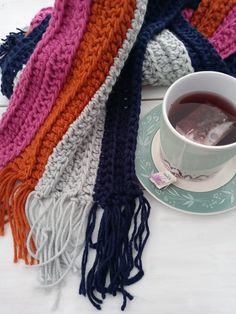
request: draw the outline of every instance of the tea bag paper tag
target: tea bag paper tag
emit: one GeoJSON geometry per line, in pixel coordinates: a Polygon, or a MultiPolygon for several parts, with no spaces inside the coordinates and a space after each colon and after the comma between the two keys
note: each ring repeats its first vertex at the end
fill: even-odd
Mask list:
{"type": "Polygon", "coordinates": [[[158,189],[161,189],[168,186],[173,183],[177,181],[176,177],[170,172],[168,171],[162,171],[164,172],[160,172],[152,174],[149,179],[158,189]]]}

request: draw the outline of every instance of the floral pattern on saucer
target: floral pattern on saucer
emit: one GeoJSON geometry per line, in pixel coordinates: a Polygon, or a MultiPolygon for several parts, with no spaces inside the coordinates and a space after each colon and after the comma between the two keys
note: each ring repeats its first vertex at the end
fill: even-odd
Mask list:
{"type": "Polygon", "coordinates": [[[236,207],[236,175],[226,184],[222,187],[212,191],[204,192],[193,192],[181,189],[173,185],[161,190],[158,190],[149,179],[150,175],[158,171],[156,168],[152,159],[151,148],[153,139],[160,126],[161,105],[158,105],[145,116],[140,122],[138,140],[136,154],[136,170],[137,176],[141,183],[148,192],[158,200],[170,207],[190,213],[207,214],[211,214],[218,213],[230,210],[236,207]]]}

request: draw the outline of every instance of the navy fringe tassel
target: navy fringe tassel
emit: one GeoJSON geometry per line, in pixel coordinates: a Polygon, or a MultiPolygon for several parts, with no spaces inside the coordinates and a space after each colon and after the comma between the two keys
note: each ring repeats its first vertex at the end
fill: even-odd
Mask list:
{"type": "Polygon", "coordinates": [[[149,0],[144,24],[135,45],[107,102],[107,113],[100,161],[94,195],[94,203],[89,215],[81,271],[81,281],[79,293],[87,296],[96,309],[100,309],[106,294],[115,295],[120,292],[123,296],[123,303],[120,309],[125,310],[128,301],[133,298],[125,288],[140,280],[144,274],[142,262],[142,254],[149,235],[148,219],[150,214],[150,206],[139,187],[135,172],[135,154],[139,120],[141,97],[142,69],[144,57],[147,45],[152,36],[160,32],[180,13],[182,8],[192,1],[149,0]],[[95,250],[95,258],[92,267],[87,271],[87,266],[90,249],[95,250]],[[95,227],[98,222],[97,216],[100,209],[102,213],[98,234],[94,235],[95,227]],[[92,241],[95,236],[96,241],[92,241]]]}
{"type": "Polygon", "coordinates": [[[17,33],[10,33],[3,41],[3,43],[0,47],[0,66],[2,75],[1,90],[2,94],[9,98],[10,98],[13,92],[14,86],[14,80],[17,74],[23,67],[27,63],[37,44],[41,39],[49,23],[50,15],[49,15],[30,33],[27,37],[24,31],[17,29],[20,31],[17,33]]]}

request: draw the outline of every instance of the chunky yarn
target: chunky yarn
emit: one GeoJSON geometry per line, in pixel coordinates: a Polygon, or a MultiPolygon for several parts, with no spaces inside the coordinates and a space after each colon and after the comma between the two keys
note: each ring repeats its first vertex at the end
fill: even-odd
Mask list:
{"type": "Polygon", "coordinates": [[[0,47],[0,66],[2,65],[9,52],[16,46],[21,42],[25,35],[25,31],[17,28],[18,32],[10,32],[10,34],[5,37],[7,38],[3,39],[0,47]]]}
{"type": "Polygon", "coordinates": [[[38,26],[39,26],[46,17],[52,15],[53,11],[53,7],[48,7],[41,9],[34,17],[31,22],[27,33],[29,33],[38,26]]]}
{"type": "Polygon", "coordinates": [[[219,26],[213,35],[209,40],[215,48],[221,57],[224,59],[236,52],[236,4],[231,11],[225,17],[222,24],[219,26]]]}
{"type": "Polygon", "coordinates": [[[101,308],[102,300],[108,294],[115,295],[120,292],[123,296],[122,310],[126,308],[127,300],[133,298],[125,288],[139,280],[145,275],[142,264],[142,254],[149,235],[148,219],[150,212],[150,206],[144,196],[137,181],[134,164],[139,118],[141,97],[142,68],[147,44],[153,36],[165,29],[174,17],[180,13],[186,3],[185,1],[161,1],[157,2],[149,0],[148,7],[144,25],[139,35],[135,46],[131,53],[118,81],[115,85],[107,103],[107,111],[104,135],[102,145],[102,149],[93,198],[93,204],[90,211],[87,225],[85,246],[82,264],[82,276],[80,288],[80,293],[87,296],[91,302],[97,309],[101,308]],[[93,251],[93,265],[88,268],[88,258],[92,258],[89,251],[93,251]],[[98,220],[98,215],[101,211],[101,216],[98,220]],[[98,231],[94,231],[97,225],[98,231]]]}
{"type": "Polygon", "coordinates": [[[13,92],[15,85],[15,79],[17,75],[22,69],[29,59],[35,48],[37,44],[41,39],[48,25],[50,16],[46,16],[42,23],[37,26],[26,36],[24,32],[20,31],[19,33],[10,33],[5,40],[5,42],[0,48],[0,65],[2,78],[1,79],[1,90],[2,94],[9,98],[10,98],[13,92]],[[1,54],[1,50],[5,52],[1,54]],[[6,50],[6,45],[8,46],[6,50]]]}
{"type": "Polygon", "coordinates": [[[195,11],[191,8],[187,8],[183,10],[182,13],[183,17],[189,22],[190,22],[194,12],[195,11]]]}
{"type": "Polygon", "coordinates": [[[0,122],[0,168],[3,168],[6,164],[20,153],[31,141],[40,126],[44,121],[51,109],[64,83],[71,66],[74,55],[84,33],[88,16],[90,9],[90,0],[83,0],[79,1],[75,0],[57,0],[50,23],[42,39],[37,46],[26,67],[21,76],[20,82],[17,86],[15,92],[12,97],[7,111],[0,122]]]}
{"type": "Polygon", "coordinates": [[[135,4],[135,0],[118,0],[111,2],[108,0],[94,0],[92,3],[91,14],[85,35],[73,63],[70,74],[58,98],[45,122],[41,127],[30,145],[24,151],[21,155],[3,169],[1,175],[2,181],[0,184],[0,200],[2,200],[1,219],[0,219],[2,231],[4,224],[4,212],[7,210],[11,225],[14,241],[15,261],[19,258],[23,258],[28,262],[26,243],[26,239],[29,228],[25,213],[25,203],[28,195],[34,188],[44,171],[48,158],[59,141],[66,132],[70,124],[76,119],[104,81],[125,38],[127,30],[130,28],[131,22],[134,15],[135,4]],[[95,18],[100,15],[100,19],[95,18]],[[9,199],[11,199],[11,204],[9,204],[9,199]]]}
{"type": "MultiPolygon", "coordinates": [[[[154,37],[149,43],[143,67],[143,86],[148,84],[153,85],[166,86],[171,84],[177,79],[182,76],[192,72],[191,69],[191,61],[189,58],[187,51],[182,43],[172,34],[166,30],[167,31],[154,37]]],[[[12,57],[12,54],[7,55],[7,63],[4,67],[6,72],[2,79],[2,90],[6,88],[8,92],[7,97],[11,96],[14,88],[19,79],[21,73],[17,73],[23,65],[27,62],[30,55],[33,51],[34,47],[41,38],[41,37],[34,36],[34,32],[29,35],[25,38],[20,51],[12,57]],[[31,44],[30,49],[25,49],[31,44]]],[[[52,8],[45,8],[40,11],[31,24],[36,28],[44,15],[52,13],[52,8]]],[[[45,31],[47,26],[43,22],[40,27],[43,33],[45,31]]],[[[46,17],[49,21],[50,14],[46,17]]],[[[7,95],[4,91],[3,94],[7,95]]]]}
{"type": "Polygon", "coordinates": [[[163,30],[160,34],[156,35],[148,44],[145,55],[143,66],[143,84],[146,85],[150,84],[156,86],[168,86],[170,85],[179,78],[187,74],[194,72],[188,52],[183,43],[172,33],[168,30],[163,30]]]}
{"type": "Polygon", "coordinates": [[[26,206],[26,213],[31,226],[31,230],[28,240],[28,249],[32,256],[38,260],[41,271],[41,280],[44,285],[54,284],[61,280],[73,264],[82,247],[84,241],[85,229],[88,213],[92,203],[92,198],[99,160],[103,135],[105,119],[105,105],[112,88],[116,81],[134,43],[143,21],[147,1],[139,0],[136,5],[135,15],[132,21],[132,28],[128,30],[126,37],[123,43],[104,83],[99,89],[81,114],[71,126],[58,144],[49,158],[43,177],[39,181],[34,191],[29,195],[26,206]],[[34,255],[30,247],[31,237],[35,240],[37,250],[34,255]],[[51,234],[45,242],[44,230],[51,234]],[[50,217],[54,217],[54,222],[52,226],[50,217]]]}
{"type": "Polygon", "coordinates": [[[185,20],[185,18],[181,15],[179,15],[174,18],[169,25],[169,29],[183,42],[188,51],[193,67],[195,71],[217,71],[228,74],[232,74],[230,70],[225,63],[218,54],[217,52],[208,40],[185,20]]]}
{"type": "Polygon", "coordinates": [[[231,55],[224,60],[229,68],[230,68],[232,73],[234,73],[235,78],[236,76],[236,53],[235,53],[231,55]]]}
{"type": "MultiPolygon", "coordinates": [[[[223,72],[236,76],[235,37],[232,32],[235,22],[235,1],[191,0],[92,0],[56,0],[55,7],[42,10],[33,20],[28,33],[21,32],[10,35],[1,47],[0,54],[5,73],[12,73],[26,63],[11,99],[9,109],[0,123],[0,233],[4,234],[4,224],[9,220],[13,236],[14,248],[14,261],[22,259],[33,267],[39,269],[40,284],[44,287],[51,287],[60,283],[72,269],[81,274],[79,293],[88,297],[93,306],[100,310],[106,295],[123,296],[122,311],[133,297],[128,291],[128,287],[141,279],[144,274],[142,255],[150,233],[148,224],[150,206],[141,189],[135,173],[135,156],[141,100],[141,84],[170,85],[178,78],[194,71],[210,70],[223,72]]],[[[10,75],[8,94],[12,93],[14,74],[10,75]]],[[[8,80],[5,74],[2,84],[8,80]]]]}
{"type": "Polygon", "coordinates": [[[222,22],[224,18],[233,7],[235,4],[236,6],[236,0],[201,0],[201,1],[198,7],[194,13],[191,20],[192,25],[201,33],[205,36],[210,38],[222,22]]]}
{"type": "MultiPolygon", "coordinates": [[[[143,85],[152,85],[167,86],[174,82],[177,79],[182,76],[192,72],[194,70],[191,65],[190,57],[184,43],[177,39],[174,35],[166,37],[167,30],[162,34],[158,35],[153,38],[148,45],[147,51],[145,55],[145,60],[143,66],[143,85]]],[[[234,52],[234,28],[235,6],[224,19],[223,23],[219,26],[213,36],[209,40],[222,58],[226,57],[234,52]]],[[[41,10],[31,23],[35,28],[46,14],[51,14],[53,9],[49,7],[41,10]]],[[[194,10],[198,4],[197,0],[192,6],[187,8],[182,11],[182,14],[189,23],[194,12],[194,10]]],[[[195,70],[196,71],[200,70],[196,65],[195,70]]],[[[20,61],[20,55],[16,60],[20,61]]],[[[4,78],[2,84],[5,84],[4,78]]],[[[11,66],[10,62],[8,66],[11,66]]]]}

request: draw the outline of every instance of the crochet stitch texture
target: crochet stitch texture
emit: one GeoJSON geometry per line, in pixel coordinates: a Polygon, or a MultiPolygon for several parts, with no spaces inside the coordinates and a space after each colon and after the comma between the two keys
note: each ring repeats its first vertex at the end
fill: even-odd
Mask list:
{"type": "Polygon", "coordinates": [[[29,32],[11,33],[0,48],[0,56],[5,75],[2,84],[9,87],[8,92],[12,93],[12,83],[17,69],[26,64],[10,103],[10,109],[0,123],[0,177],[0,233],[4,234],[4,224],[9,220],[14,240],[14,261],[22,259],[38,270],[40,282],[43,287],[51,287],[60,283],[71,270],[75,270],[80,277],[79,293],[87,297],[94,307],[100,309],[107,294],[123,296],[122,311],[133,297],[128,290],[129,286],[140,280],[144,274],[142,255],[150,233],[148,223],[151,208],[140,187],[135,172],[135,154],[138,131],[142,84],[169,85],[179,78],[194,71],[210,70],[223,72],[236,76],[235,29],[236,0],[225,1],[201,0],[86,0],[56,0],[56,7],[43,9],[32,21],[29,32]],[[36,76],[40,75],[36,90],[31,89],[31,75],[36,84],[36,76]],[[70,58],[65,61],[65,54],[69,51],[70,58]],[[44,53],[49,57],[49,51],[54,57],[44,58],[44,53]],[[11,73],[9,80],[6,73],[11,73]]]}
{"type": "MultiPolygon", "coordinates": [[[[166,86],[170,84],[180,77],[189,73],[191,73],[191,61],[185,48],[182,42],[177,39],[174,35],[169,32],[168,40],[165,32],[153,38],[148,45],[147,53],[145,55],[145,61],[143,67],[143,84],[145,85],[149,84],[153,85],[166,86]],[[166,65],[169,70],[167,74],[166,70],[166,65]],[[162,50],[159,52],[159,47],[162,50]],[[161,41],[161,47],[159,46],[161,41]],[[163,69],[165,73],[162,73],[163,69]]],[[[15,77],[17,73],[15,64],[21,66],[26,63],[27,59],[19,53],[13,60],[10,53],[5,57],[9,65],[5,68],[7,72],[6,75],[2,79],[2,86],[8,89],[10,84],[10,95],[12,94],[14,86],[19,79],[20,73],[15,77]],[[8,79],[10,69],[14,70],[10,73],[12,76],[10,83],[8,79]],[[13,83],[14,76],[15,78],[13,83]]],[[[52,12],[52,8],[47,8],[42,10],[44,14],[52,12]]],[[[32,35],[34,44],[40,39],[32,35]]],[[[42,25],[44,32],[47,28],[42,25]]],[[[25,44],[21,49],[25,51],[25,44]]],[[[41,21],[37,16],[37,22],[41,21]]],[[[29,54],[31,51],[26,50],[29,54]]],[[[33,26],[37,26],[35,22],[33,26]]],[[[28,58],[31,56],[27,54],[28,58]]]]}
{"type": "Polygon", "coordinates": [[[37,44],[41,39],[48,26],[50,16],[47,16],[43,21],[30,32],[27,36],[22,32],[14,34],[10,34],[6,39],[6,43],[0,47],[0,65],[2,78],[1,89],[2,94],[9,98],[10,98],[13,92],[14,86],[14,80],[18,72],[22,69],[24,64],[26,64],[34,50],[37,44]],[[11,40],[13,45],[11,48],[5,49],[5,45],[9,45],[11,40]],[[1,49],[3,53],[1,54],[1,49]]]}
{"type": "Polygon", "coordinates": [[[7,111],[0,122],[0,168],[4,167],[7,163],[19,154],[30,142],[50,111],[59,92],[64,83],[71,66],[74,55],[84,33],[90,8],[90,0],[83,0],[79,1],[75,0],[57,0],[55,4],[55,9],[48,28],[42,39],[35,50],[21,76],[20,84],[17,85],[15,92],[12,97],[7,111]]]}
{"type": "Polygon", "coordinates": [[[212,36],[209,40],[218,52],[220,56],[224,59],[236,52],[236,6],[234,6],[232,10],[226,15],[223,21],[219,26],[212,36]]]}
{"type": "Polygon", "coordinates": [[[34,17],[31,22],[29,28],[28,32],[26,33],[29,33],[38,26],[39,26],[46,17],[51,15],[53,11],[53,8],[51,7],[47,7],[42,9],[34,16],[34,17]]]}
{"type": "Polygon", "coordinates": [[[168,30],[164,30],[156,36],[149,42],[146,50],[144,62],[143,67],[143,84],[146,85],[150,84],[156,86],[168,86],[170,85],[179,78],[187,74],[194,72],[188,52],[183,43],[172,33],[168,30]]]}
{"type": "Polygon", "coordinates": [[[0,193],[3,205],[1,212],[1,222],[3,231],[3,223],[4,212],[7,208],[9,218],[10,218],[14,241],[15,259],[19,258],[23,258],[28,262],[26,246],[26,239],[29,228],[25,214],[25,202],[29,193],[33,190],[39,179],[42,175],[49,156],[68,128],[71,123],[75,120],[104,81],[117,54],[118,50],[121,46],[134,14],[135,1],[118,0],[111,2],[108,0],[94,0],[92,4],[91,13],[86,32],[72,66],[70,74],[58,98],[45,122],[39,130],[32,142],[19,157],[5,167],[0,175],[3,179],[0,185],[0,193]],[[8,198],[12,198],[11,207],[8,202],[8,198]],[[22,183],[16,186],[18,180],[22,183]],[[96,19],[98,15],[102,19],[96,19]],[[21,226],[19,231],[17,225],[21,226]]]}
{"type": "MultiPolygon", "coordinates": [[[[160,34],[151,40],[148,45],[147,52],[145,55],[145,61],[143,67],[143,84],[145,85],[149,84],[154,85],[165,86],[169,85],[181,76],[191,73],[191,61],[183,42],[179,41],[175,49],[170,49],[173,45],[173,39],[172,43],[164,38],[163,37],[161,48],[159,44],[159,38],[164,35],[160,34]],[[184,55],[178,49],[179,45],[181,45],[185,51],[184,55]],[[176,60],[172,55],[176,54],[176,60]],[[181,60],[182,56],[184,59],[181,60]]],[[[235,49],[234,37],[235,31],[234,33],[235,6],[227,15],[209,40],[223,59],[233,53],[235,49]]],[[[42,18],[47,14],[52,14],[52,8],[45,8],[36,16],[35,20],[39,23],[42,18]]],[[[194,12],[194,8],[187,8],[183,10],[182,15],[190,22],[194,12]]],[[[196,66],[195,71],[200,70],[196,66]]],[[[172,39],[176,38],[173,34],[172,39]]],[[[17,60],[21,60],[18,57],[17,60]]],[[[197,3],[193,5],[196,6],[197,3]]],[[[34,23],[35,27],[36,23],[34,23]]],[[[4,84],[5,80],[3,80],[4,84]]]]}
{"type": "MultiPolygon", "coordinates": [[[[99,160],[105,120],[105,105],[112,88],[116,81],[134,43],[143,21],[147,1],[139,0],[136,5],[135,15],[132,21],[132,26],[127,33],[121,49],[119,49],[118,54],[103,85],[99,89],[77,119],[71,126],[58,144],[49,158],[43,177],[39,181],[35,189],[29,196],[26,205],[27,216],[31,226],[31,231],[28,240],[28,247],[30,243],[31,236],[36,239],[36,246],[40,249],[34,254],[30,253],[41,262],[39,264],[42,273],[40,277],[44,285],[50,285],[48,278],[52,278],[51,284],[54,284],[63,278],[79,253],[83,244],[88,211],[91,207],[92,201],[92,195],[96,178],[97,171],[99,160]],[[49,219],[53,212],[57,213],[55,224],[54,237],[45,242],[43,237],[39,236],[45,229],[50,230],[49,219]],[[65,238],[60,241],[61,247],[50,251],[52,255],[45,256],[45,252],[51,246],[57,244],[56,236],[65,238]],[[64,229],[69,219],[73,222],[63,234],[60,230],[64,229]],[[69,260],[70,266],[66,260],[66,256],[72,256],[69,260]],[[64,273],[65,264],[68,267],[64,273]],[[53,276],[54,272],[58,277],[53,276]],[[52,267],[47,267],[49,263],[52,267]]],[[[27,249],[32,252],[30,247],[27,249]]]]}
{"type": "Polygon", "coordinates": [[[180,0],[174,6],[172,1],[159,1],[157,6],[156,1],[149,1],[144,24],[136,43],[122,72],[120,78],[115,85],[107,103],[107,113],[100,160],[94,193],[94,203],[90,211],[87,225],[85,246],[82,264],[82,276],[80,288],[80,293],[87,296],[92,304],[99,309],[106,294],[116,295],[119,291],[123,296],[122,310],[124,310],[128,299],[133,299],[126,287],[140,280],[144,274],[142,263],[142,254],[149,235],[148,219],[150,212],[150,206],[139,187],[135,173],[135,167],[134,162],[140,110],[142,69],[146,48],[148,43],[155,33],[160,33],[181,10],[185,2],[180,0]],[[102,218],[98,220],[97,216],[100,209],[102,209],[102,218]],[[91,250],[95,255],[91,267],[91,250]],[[98,222],[98,231],[95,232],[95,227],[98,222]]]}
{"type": "Polygon", "coordinates": [[[222,22],[224,18],[236,3],[236,0],[201,0],[201,1],[197,9],[194,13],[191,19],[191,22],[193,26],[197,28],[197,30],[205,36],[208,37],[212,36],[218,27],[222,22]]]}

